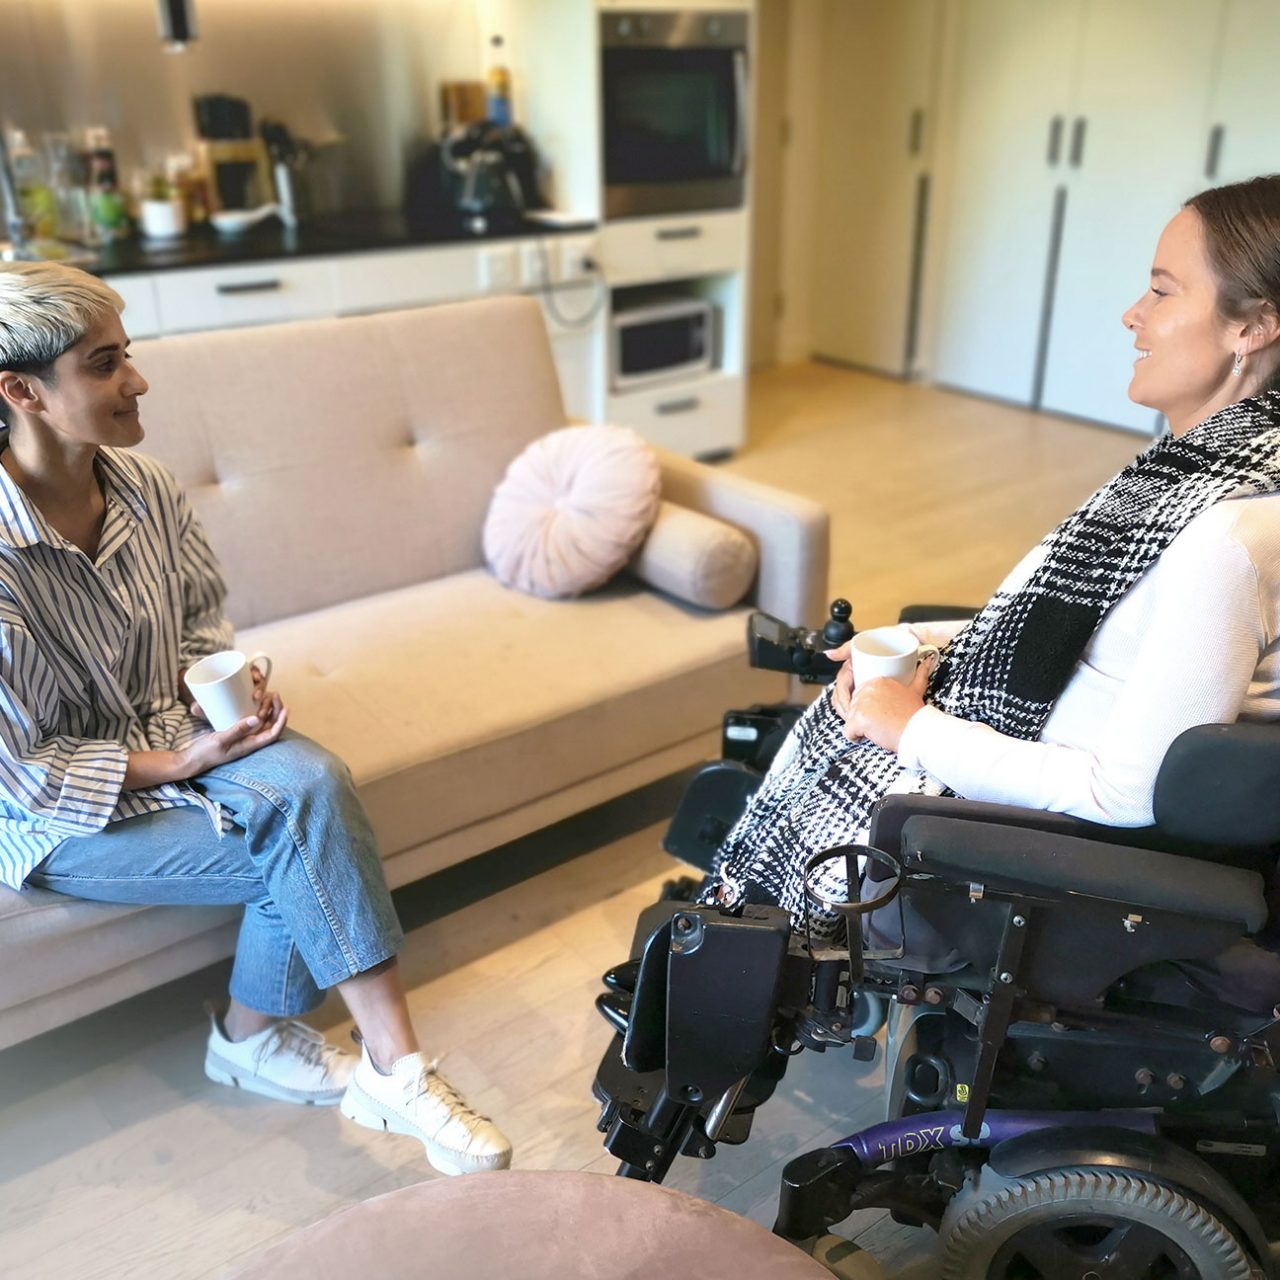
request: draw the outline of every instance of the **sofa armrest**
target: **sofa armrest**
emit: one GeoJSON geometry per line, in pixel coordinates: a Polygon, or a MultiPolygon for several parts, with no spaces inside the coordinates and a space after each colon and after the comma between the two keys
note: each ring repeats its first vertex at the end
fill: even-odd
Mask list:
{"type": "Polygon", "coordinates": [[[829,516],[818,503],[663,450],[658,449],[663,495],[668,500],[732,524],[751,536],[759,551],[759,570],[751,600],[757,607],[792,625],[820,626],[826,618],[829,563],[829,516]]]}

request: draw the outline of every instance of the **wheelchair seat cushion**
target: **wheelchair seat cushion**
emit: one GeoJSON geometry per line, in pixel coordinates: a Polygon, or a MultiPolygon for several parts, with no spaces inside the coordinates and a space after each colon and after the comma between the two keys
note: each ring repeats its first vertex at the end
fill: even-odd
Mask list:
{"type": "Polygon", "coordinates": [[[1010,882],[1059,894],[1080,895],[1241,926],[1248,934],[1260,930],[1268,917],[1262,877],[1254,872],[1165,853],[1022,829],[1007,829],[983,823],[935,817],[912,817],[903,827],[903,846],[909,869],[928,871],[948,880],[976,882],[1010,882]]]}

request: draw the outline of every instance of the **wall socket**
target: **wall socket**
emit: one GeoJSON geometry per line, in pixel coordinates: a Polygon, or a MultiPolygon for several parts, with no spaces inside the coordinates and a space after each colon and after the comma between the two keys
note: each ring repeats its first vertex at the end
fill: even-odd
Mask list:
{"type": "Polygon", "coordinates": [[[556,281],[557,256],[555,243],[544,238],[535,238],[523,242],[520,247],[521,261],[521,279],[523,287],[527,289],[543,288],[556,281]]]}
{"type": "Polygon", "coordinates": [[[520,264],[515,245],[506,245],[486,247],[481,254],[480,265],[480,287],[489,291],[515,291],[521,287],[520,272],[520,264]]]}
{"type": "Polygon", "coordinates": [[[559,249],[560,264],[559,277],[561,281],[567,282],[590,278],[595,272],[595,238],[590,236],[565,236],[560,238],[559,249]]]}

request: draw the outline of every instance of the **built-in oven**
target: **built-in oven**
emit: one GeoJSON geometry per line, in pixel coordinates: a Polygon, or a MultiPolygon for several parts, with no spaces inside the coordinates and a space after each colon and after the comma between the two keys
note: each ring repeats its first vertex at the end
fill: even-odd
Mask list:
{"type": "Polygon", "coordinates": [[[687,378],[715,367],[717,334],[717,309],[712,303],[696,297],[655,295],[642,291],[634,302],[615,305],[611,319],[611,386],[614,391],[625,391],[674,379],[687,378]]]}
{"type": "Polygon", "coordinates": [[[737,208],[744,204],[748,115],[748,13],[735,11],[610,12],[601,15],[603,131],[606,218],[737,208]]]}

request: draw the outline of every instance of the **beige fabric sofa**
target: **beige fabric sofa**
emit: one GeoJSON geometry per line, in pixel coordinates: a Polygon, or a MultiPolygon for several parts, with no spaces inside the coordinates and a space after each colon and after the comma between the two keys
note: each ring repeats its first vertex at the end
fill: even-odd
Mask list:
{"type": "MultiPolygon", "coordinates": [[[[169,465],[191,495],[232,585],[228,605],[242,647],[269,651],[295,727],[335,750],[351,766],[379,838],[391,885],[403,884],[717,753],[719,716],[730,706],[785,696],[784,677],[749,670],[744,658],[745,605],[722,613],[694,609],[624,576],[581,601],[547,602],[503,589],[483,567],[481,529],[492,489],[525,443],[565,422],[541,310],[532,300],[503,299],[390,314],[191,335],[135,344],[135,360],[152,384],[144,406],[146,450],[169,465]]],[[[231,954],[238,911],[221,908],[131,908],[75,901],[43,891],[0,892],[0,1048],[231,954]]],[[[664,499],[731,521],[755,538],[761,557],[754,602],[787,620],[821,617],[827,570],[827,518],[813,504],[674,456],[662,456],[664,499]]]]}

